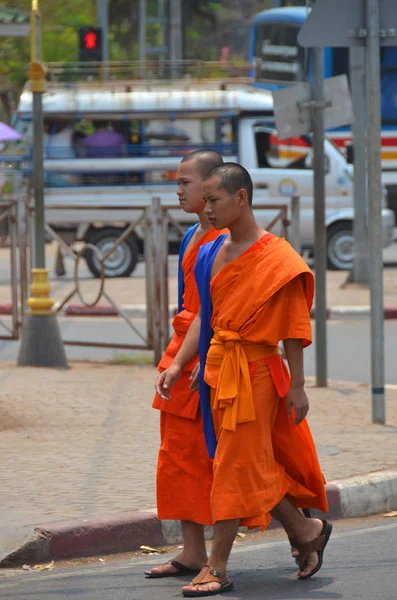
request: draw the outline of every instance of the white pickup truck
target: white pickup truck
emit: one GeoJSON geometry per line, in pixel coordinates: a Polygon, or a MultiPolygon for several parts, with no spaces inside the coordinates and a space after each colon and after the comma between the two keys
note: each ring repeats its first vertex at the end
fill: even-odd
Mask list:
{"type": "MultiPolygon", "coordinates": [[[[116,83],[100,89],[93,86],[49,90],[44,96],[44,117],[46,129],[45,159],[46,187],[45,191],[46,219],[68,242],[79,240],[90,242],[104,252],[137,215],[135,207],[152,196],[160,196],[165,205],[174,205],[177,200],[172,180],[181,157],[191,150],[204,147],[219,150],[227,161],[238,161],[250,172],[255,186],[254,203],[285,204],[292,195],[300,196],[300,233],[302,249],[312,253],[314,245],[314,212],[312,155],[310,138],[296,138],[280,143],[273,128],[273,102],[270,92],[241,86],[237,89],[207,89],[190,85],[188,89],[177,89],[170,87],[131,90],[116,83]],[[101,146],[94,149],[84,142],[93,126],[99,131],[113,132],[109,139],[123,140],[119,147],[101,146]],[[102,208],[111,205],[126,208],[113,212],[102,208]],[[91,207],[86,210],[77,210],[78,206],[91,207]]],[[[334,145],[326,141],[326,226],[328,243],[328,266],[332,269],[350,269],[353,261],[353,197],[352,168],[334,145]]],[[[106,261],[106,276],[127,276],[132,272],[142,251],[142,235],[139,229],[124,241],[106,261]]],[[[22,94],[14,126],[24,135],[25,147],[31,133],[31,93],[27,89],[22,94]]],[[[395,224],[394,213],[388,209],[385,194],[383,213],[383,240],[385,247],[392,242],[395,224]]],[[[172,215],[184,227],[194,222],[194,215],[188,215],[178,208],[172,215]]],[[[99,276],[99,265],[94,253],[87,252],[86,258],[93,275],[99,276]]],[[[262,211],[257,214],[258,220],[265,226],[273,216],[262,211]]],[[[176,232],[170,229],[170,243],[177,239],[176,232]]]]}

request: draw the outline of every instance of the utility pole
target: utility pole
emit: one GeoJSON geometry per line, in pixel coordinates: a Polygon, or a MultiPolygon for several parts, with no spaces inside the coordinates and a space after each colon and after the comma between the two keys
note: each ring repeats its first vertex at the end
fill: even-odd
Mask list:
{"type": "Polygon", "coordinates": [[[102,31],[101,40],[102,48],[102,59],[104,63],[103,73],[104,79],[108,79],[108,72],[109,52],[109,21],[108,0],[97,0],[97,21],[102,31]]]}
{"type": "Polygon", "coordinates": [[[385,420],[384,326],[383,289],[383,256],[382,233],[382,193],[381,170],[381,104],[380,81],[380,13],[379,0],[366,0],[367,58],[367,86],[368,118],[367,146],[368,180],[368,205],[370,276],[371,310],[372,400],[372,408],[373,422],[384,424],[385,420]]]}
{"type": "Polygon", "coordinates": [[[324,128],[324,52],[323,48],[313,48],[312,54],[313,60],[312,67],[313,71],[312,98],[315,104],[313,122],[313,154],[314,188],[315,254],[315,293],[316,327],[315,331],[316,343],[316,383],[318,387],[326,387],[328,378],[327,371],[327,333],[326,280],[327,256],[325,218],[325,160],[324,143],[325,139],[324,128]]]}
{"type": "Polygon", "coordinates": [[[139,3],[139,61],[140,65],[139,70],[140,77],[144,78],[146,70],[145,68],[146,54],[146,46],[147,24],[147,0],[140,0],[139,3]]]}
{"type": "Polygon", "coordinates": [[[169,57],[172,62],[171,71],[171,77],[176,78],[180,76],[182,70],[183,50],[182,23],[182,0],[170,0],[169,5],[169,57]]]}
{"type": "Polygon", "coordinates": [[[365,70],[366,50],[364,42],[357,46],[351,46],[349,50],[350,62],[350,80],[353,108],[354,106],[353,137],[354,172],[354,260],[353,269],[348,278],[349,282],[369,284],[369,278],[368,218],[366,139],[366,79],[365,70]]]}
{"type": "Polygon", "coordinates": [[[67,368],[66,357],[55,314],[51,310],[55,301],[49,297],[50,287],[48,280],[48,271],[45,267],[45,229],[44,196],[43,143],[43,102],[42,97],[45,91],[45,72],[41,60],[41,38],[40,15],[38,4],[38,0],[32,0],[31,19],[31,62],[29,68],[29,75],[30,87],[33,98],[33,174],[32,183],[34,194],[34,266],[31,275],[31,296],[27,301],[30,311],[26,313],[22,333],[22,339],[18,359],[18,366],[29,366],[67,368]]]}

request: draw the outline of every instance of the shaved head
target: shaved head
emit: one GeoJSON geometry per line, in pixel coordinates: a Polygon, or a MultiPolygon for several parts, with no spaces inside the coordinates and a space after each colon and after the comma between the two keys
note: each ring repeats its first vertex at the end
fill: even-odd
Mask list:
{"type": "Polygon", "coordinates": [[[217,152],[213,150],[197,150],[192,152],[187,155],[182,159],[181,163],[187,163],[185,162],[195,161],[195,167],[197,171],[200,175],[203,180],[206,176],[208,172],[218,166],[223,164],[223,160],[221,155],[217,152]]]}
{"type": "Polygon", "coordinates": [[[252,206],[253,194],[253,182],[247,170],[237,163],[225,163],[214,167],[205,175],[205,181],[215,177],[220,179],[219,187],[224,189],[231,195],[236,194],[239,190],[243,189],[246,191],[249,205],[252,206]]]}

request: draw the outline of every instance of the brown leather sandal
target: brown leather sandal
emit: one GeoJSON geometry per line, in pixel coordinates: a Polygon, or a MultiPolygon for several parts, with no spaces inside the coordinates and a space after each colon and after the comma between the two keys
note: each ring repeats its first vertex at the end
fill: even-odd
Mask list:
{"type": "Polygon", "coordinates": [[[290,539],[291,546],[297,549],[299,552],[298,562],[300,571],[304,570],[308,557],[315,551],[318,555],[318,564],[307,576],[299,576],[299,579],[304,580],[311,578],[314,575],[321,569],[323,562],[323,554],[332,532],[332,524],[328,521],[322,519],[323,527],[322,532],[318,537],[311,541],[303,544],[299,544],[296,539],[290,539]]]}
{"type": "Polygon", "coordinates": [[[196,587],[210,583],[217,582],[220,586],[220,588],[214,591],[200,591],[200,589],[189,591],[182,591],[183,596],[188,597],[201,597],[214,596],[232,590],[234,586],[227,576],[222,576],[214,569],[207,564],[201,571],[197,577],[192,581],[192,585],[196,587]]]}

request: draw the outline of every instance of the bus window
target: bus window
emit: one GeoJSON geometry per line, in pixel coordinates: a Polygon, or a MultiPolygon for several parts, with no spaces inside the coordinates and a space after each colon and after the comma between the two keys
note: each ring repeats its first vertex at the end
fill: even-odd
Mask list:
{"type": "Polygon", "coordinates": [[[332,48],[332,76],[336,76],[346,74],[349,76],[349,52],[348,48],[332,48]]]}
{"type": "Polygon", "coordinates": [[[296,137],[286,140],[279,141],[276,133],[260,126],[254,128],[255,136],[258,166],[260,168],[304,169],[311,168],[306,159],[311,149],[310,141],[302,137],[296,137]]]}
{"type": "Polygon", "coordinates": [[[383,125],[397,125],[397,48],[382,48],[381,53],[381,71],[382,117],[382,121],[383,125]]]}
{"type": "Polygon", "coordinates": [[[305,65],[305,50],[297,44],[297,38],[300,25],[285,23],[276,23],[259,23],[256,28],[255,33],[255,58],[262,60],[261,71],[261,78],[266,79],[289,82],[302,81],[306,80],[305,65]]]}

